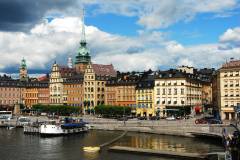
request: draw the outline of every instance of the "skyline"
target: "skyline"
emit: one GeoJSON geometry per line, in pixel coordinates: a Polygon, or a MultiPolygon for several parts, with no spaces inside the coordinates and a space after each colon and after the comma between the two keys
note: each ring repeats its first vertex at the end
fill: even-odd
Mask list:
{"type": "Polygon", "coordinates": [[[0,53],[2,57],[0,61],[0,72],[17,73],[21,58],[25,57],[30,72],[45,73],[51,69],[51,66],[55,60],[60,64],[67,64],[67,56],[75,57],[81,37],[81,8],[84,3],[85,13],[86,37],[93,61],[94,63],[107,64],[112,63],[117,70],[124,71],[174,68],[180,65],[187,65],[200,68],[211,67],[219,68],[222,63],[234,56],[235,60],[240,58],[240,23],[239,19],[240,15],[238,11],[240,4],[238,0],[230,0],[222,2],[218,0],[212,1],[203,1],[199,2],[187,0],[183,1],[158,1],[154,0],[148,1],[143,0],[135,1],[123,1],[119,2],[115,1],[67,1],[63,0],[55,3],[46,1],[36,2],[26,0],[24,1],[0,1],[1,8],[0,29],[1,42],[0,53]]]}

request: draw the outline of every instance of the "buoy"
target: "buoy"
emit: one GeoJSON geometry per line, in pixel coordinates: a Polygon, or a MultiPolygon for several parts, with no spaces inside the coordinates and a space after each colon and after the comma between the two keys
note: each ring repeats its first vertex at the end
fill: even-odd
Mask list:
{"type": "Polygon", "coordinates": [[[100,151],[100,147],[93,147],[89,146],[91,147],[83,147],[83,150],[86,152],[96,152],[100,151]]]}

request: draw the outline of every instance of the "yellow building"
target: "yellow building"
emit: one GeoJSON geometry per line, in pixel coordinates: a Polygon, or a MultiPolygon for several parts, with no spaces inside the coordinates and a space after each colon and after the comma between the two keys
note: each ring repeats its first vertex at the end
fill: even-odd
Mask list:
{"type": "Polygon", "coordinates": [[[114,69],[113,65],[92,64],[91,64],[91,62],[87,67],[85,71],[84,78],[84,112],[89,114],[94,112],[94,107],[101,104],[104,104],[105,96],[105,87],[106,81],[112,77],[116,77],[116,72],[114,69]]]}
{"type": "Polygon", "coordinates": [[[219,84],[220,90],[220,100],[221,114],[221,118],[224,120],[229,120],[236,119],[237,117],[237,113],[235,110],[236,107],[240,105],[240,60],[231,60],[231,61],[224,64],[222,66],[219,71],[219,80],[220,86],[219,84]]]}
{"type": "Polygon", "coordinates": [[[154,106],[154,76],[152,75],[148,75],[146,76],[148,77],[144,78],[137,83],[136,90],[136,115],[138,116],[151,117],[156,115],[155,109],[154,106]]]}

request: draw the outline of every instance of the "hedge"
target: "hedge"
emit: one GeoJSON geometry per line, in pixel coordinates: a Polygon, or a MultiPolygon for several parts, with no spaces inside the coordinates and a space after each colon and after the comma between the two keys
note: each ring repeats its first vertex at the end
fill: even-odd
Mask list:
{"type": "Polygon", "coordinates": [[[59,115],[69,115],[73,113],[81,113],[81,108],[79,107],[68,106],[60,105],[49,105],[35,104],[37,105],[33,105],[32,109],[33,109],[39,112],[54,113],[58,114],[59,115]]]}

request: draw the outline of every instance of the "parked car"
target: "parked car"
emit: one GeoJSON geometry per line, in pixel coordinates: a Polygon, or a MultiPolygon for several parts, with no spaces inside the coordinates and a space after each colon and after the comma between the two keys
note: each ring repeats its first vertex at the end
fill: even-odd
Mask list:
{"type": "Polygon", "coordinates": [[[147,120],[147,117],[143,116],[144,117],[138,117],[138,120],[147,120]]]}
{"type": "Polygon", "coordinates": [[[166,120],[170,121],[175,120],[177,119],[173,116],[169,116],[171,117],[167,117],[166,120]]]}
{"type": "Polygon", "coordinates": [[[19,125],[22,126],[27,125],[32,121],[27,117],[19,117],[18,120],[19,125]]]}
{"type": "Polygon", "coordinates": [[[195,124],[222,124],[222,121],[214,118],[215,117],[202,117],[204,118],[197,119],[195,120],[195,124]]]}
{"type": "Polygon", "coordinates": [[[148,118],[151,120],[160,120],[160,117],[158,116],[153,116],[148,118]]]}
{"type": "Polygon", "coordinates": [[[128,117],[121,117],[116,120],[120,121],[127,121],[128,119],[128,117]]]}

